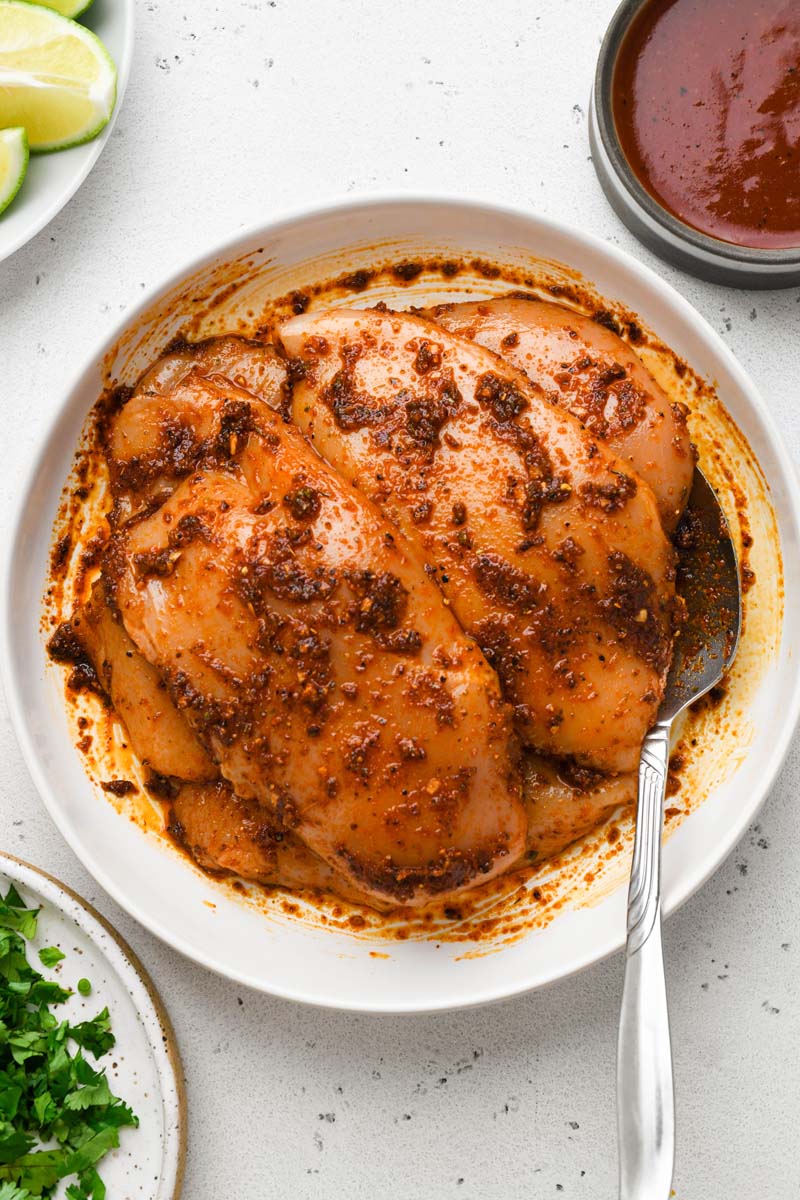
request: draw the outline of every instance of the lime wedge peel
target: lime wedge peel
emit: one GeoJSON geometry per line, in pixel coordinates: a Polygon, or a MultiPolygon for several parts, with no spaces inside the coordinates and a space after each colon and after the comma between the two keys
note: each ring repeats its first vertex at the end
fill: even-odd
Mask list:
{"type": "Polygon", "coordinates": [[[29,149],[25,129],[18,127],[0,130],[0,215],[8,207],[21,187],[27,170],[29,159],[29,149]]]}
{"type": "Polygon", "coordinates": [[[92,4],[93,0],[36,0],[37,3],[54,11],[65,17],[74,19],[82,15],[92,4]]]}
{"type": "Polygon", "coordinates": [[[0,0],[0,128],[21,126],[26,129],[31,152],[47,152],[64,149],[91,140],[103,129],[112,114],[116,97],[116,68],[102,42],[87,28],[45,7],[22,0],[0,0]]]}

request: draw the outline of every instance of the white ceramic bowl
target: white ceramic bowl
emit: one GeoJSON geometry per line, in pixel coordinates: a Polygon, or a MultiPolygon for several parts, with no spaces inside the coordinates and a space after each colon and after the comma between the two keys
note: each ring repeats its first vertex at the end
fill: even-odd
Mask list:
{"type": "MultiPolygon", "coordinates": [[[[785,572],[785,614],[779,647],[763,665],[764,676],[741,715],[747,729],[735,773],[713,777],[709,797],[687,817],[664,847],[664,900],[667,914],[685,900],[723,860],[756,814],[783,760],[799,712],[800,676],[795,665],[800,638],[800,508],[794,471],[758,392],[718,336],[673,289],[633,259],[593,237],[522,211],[466,201],[403,196],[345,201],[316,212],[301,212],[239,235],[150,295],[88,359],[85,371],[55,404],[53,422],[20,495],[3,585],[2,657],[12,718],[32,776],[50,812],[70,845],[102,886],[151,931],[191,958],[237,981],[274,994],[321,1005],[364,1011],[418,1012],[479,1004],[523,992],[574,972],[619,948],[625,939],[624,861],[612,886],[594,892],[590,904],[568,903],[555,919],[491,954],[471,954],[469,945],[421,939],[384,944],[294,918],[278,909],[260,910],[190,867],[182,858],[123,818],[88,781],[65,716],[60,672],[47,664],[39,620],[54,515],[86,414],[102,388],[104,358],[130,379],[222,282],[238,276],[241,287],[214,310],[222,328],[233,311],[253,311],[255,288],[282,295],[302,279],[324,278],[363,264],[370,247],[382,257],[440,253],[512,262],[537,260],[567,264],[582,273],[603,295],[623,303],[706,379],[715,381],[722,399],[758,458],[769,485],[782,546],[785,572]]],[[[406,294],[409,304],[425,298],[413,285],[406,294]]],[[[462,290],[463,277],[450,290],[462,290]]]]}

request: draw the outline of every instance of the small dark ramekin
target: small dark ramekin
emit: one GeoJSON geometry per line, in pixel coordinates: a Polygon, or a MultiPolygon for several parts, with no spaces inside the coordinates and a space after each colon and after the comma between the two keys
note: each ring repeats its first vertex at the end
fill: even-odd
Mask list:
{"type": "Polygon", "coordinates": [[[594,166],[605,195],[614,211],[639,240],[663,259],[692,274],[715,283],[733,287],[767,289],[800,285],[800,247],[772,250],[739,246],[707,235],[682,222],[667,210],[642,186],[625,157],[616,132],[612,107],[612,80],[618,52],[632,19],[649,0],[623,0],[614,14],[601,46],[590,105],[589,134],[594,166]]]}

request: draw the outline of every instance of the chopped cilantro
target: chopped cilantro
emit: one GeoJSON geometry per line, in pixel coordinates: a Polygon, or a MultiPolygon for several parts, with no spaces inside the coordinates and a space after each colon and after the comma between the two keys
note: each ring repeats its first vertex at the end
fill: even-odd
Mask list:
{"type": "Polygon", "coordinates": [[[0,1185],[0,1200],[27,1200],[31,1193],[19,1189],[13,1184],[8,1182],[0,1185]]]}
{"type": "MultiPolygon", "coordinates": [[[[115,1045],[107,1008],[92,1019],[74,1025],[57,1017],[49,1007],[62,1004],[72,993],[54,981],[44,979],[28,961],[25,940],[35,936],[38,910],[28,909],[13,886],[0,901],[0,1200],[43,1200],[53,1195],[60,1181],[67,1181],[66,1200],[105,1200],[106,1190],[96,1168],[107,1152],[119,1145],[119,1128],[139,1125],[133,1110],[111,1092],[105,1072],[94,1067],[84,1055],[100,1058],[115,1045]]],[[[65,957],[56,947],[46,947],[38,953],[44,967],[54,966],[65,957]]],[[[88,980],[80,979],[77,990],[84,996],[92,991],[88,980]]]]}
{"type": "Polygon", "coordinates": [[[64,953],[55,947],[46,947],[39,950],[39,958],[43,966],[50,968],[56,966],[58,962],[62,961],[65,957],[64,953]]]}

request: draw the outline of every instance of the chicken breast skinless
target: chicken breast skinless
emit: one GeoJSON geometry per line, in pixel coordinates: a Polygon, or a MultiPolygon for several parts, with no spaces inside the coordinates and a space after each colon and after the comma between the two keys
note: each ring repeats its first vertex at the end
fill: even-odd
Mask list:
{"type": "MultiPolygon", "coordinates": [[[[107,592],[135,645],[165,681],[173,700],[237,794],[265,805],[272,819],[292,830],[366,896],[414,904],[483,880],[504,869],[524,852],[525,822],[509,718],[494,675],[473,639],[466,637],[415,553],[364,497],[340,480],[293,427],[247,394],[212,381],[236,407],[193,444],[194,473],[181,479],[156,511],[143,513],[116,531],[102,560],[107,592]]],[[[170,399],[175,419],[192,428],[193,412],[180,413],[180,388],[170,399]]]]}
{"type": "Polygon", "coordinates": [[[453,335],[419,317],[386,311],[338,309],[294,318],[281,327],[280,338],[294,365],[293,419],[337,472],[382,509],[385,516],[415,544],[462,626],[477,641],[498,674],[524,740],[542,753],[568,757],[599,770],[625,772],[635,769],[642,739],[655,718],[670,656],[675,611],[674,556],[651,489],[571,414],[552,405],[521,373],[481,346],[453,335]]]}
{"type": "Polygon", "coordinates": [[[685,406],[671,402],[632,348],[617,333],[586,316],[559,304],[511,296],[495,300],[439,305],[425,315],[452,332],[478,342],[526,373],[531,381],[542,388],[548,400],[570,411],[597,437],[602,439],[654,492],[665,529],[673,530],[685,506],[692,483],[696,457],[688,431],[685,406]]]}
{"type": "MultiPolygon", "coordinates": [[[[381,357],[392,404],[375,385],[352,412],[354,364],[362,359],[371,386],[371,332],[354,354],[352,331],[337,329],[345,378],[319,388],[328,339],[314,332],[301,354],[291,341],[302,318],[288,328],[287,347],[295,356],[295,417],[321,445],[319,401],[335,419],[322,429],[331,462],[377,501],[417,547],[383,524],[372,507],[346,487],[274,413],[285,401],[286,366],[270,347],[231,337],[175,348],[152,367],[108,423],[107,446],[115,505],[103,574],[71,622],[142,763],[170,779],[171,830],[203,868],[292,889],[321,888],[380,908],[427,901],[507,870],[527,851],[539,860],[555,854],[631,797],[635,779],[518,754],[494,674],[447,610],[477,624],[528,742],[540,745],[518,693],[532,667],[530,640],[558,626],[560,614],[548,596],[545,618],[532,603],[530,562],[543,555],[552,575],[536,566],[537,596],[557,587],[553,562],[585,602],[610,538],[629,536],[618,515],[636,495],[647,513],[648,488],[629,475],[621,505],[601,473],[615,469],[601,441],[578,448],[590,461],[601,458],[590,519],[550,550],[554,529],[550,505],[567,506],[576,482],[562,453],[554,471],[546,439],[575,438],[575,422],[544,426],[518,376],[490,355],[452,363],[459,342],[428,326],[382,328],[381,357]],[[489,481],[506,469],[502,509],[488,488],[494,523],[469,517],[487,493],[473,476],[481,470],[489,481]],[[350,444],[360,427],[369,430],[374,482],[350,444]],[[461,450],[477,432],[484,438],[473,468],[461,450]],[[399,467],[410,476],[408,491],[385,486],[399,467]],[[470,387],[482,420],[460,411],[470,387]],[[522,519],[527,537],[509,525],[508,512],[522,519]],[[500,542],[474,546],[499,526],[500,542]],[[448,519],[437,523],[435,509],[444,503],[448,519]],[[477,790],[488,785],[486,810],[477,790]]],[[[671,561],[650,576],[666,615],[670,604],[671,561]]],[[[465,332],[477,340],[506,316],[477,312],[465,332]]],[[[638,736],[621,692],[609,721],[638,736]]],[[[630,596],[612,621],[612,637],[624,644],[630,596]]],[[[558,699],[578,688],[554,662],[558,699]]],[[[664,542],[647,535],[638,551],[660,558],[664,542]]],[[[601,596],[592,607],[607,638],[609,614],[601,596]]],[[[574,630],[562,625],[557,634],[575,656],[574,630]]],[[[336,316],[401,320],[397,314],[342,314],[336,316]]],[[[444,306],[461,325],[469,306],[444,306]]],[[[574,624],[582,637],[591,629],[583,610],[574,624]]],[[[566,753],[584,763],[597,756],[566,753]]]]}
{"type": "Polygon", "coordinates": [[[106,451],[115,506],[111,514],[111,524],[118,524],[166,497],[181,478],[185,478],[201,460],[207,460],[219,446],[224,457],[228,452],[230,437],[237,423],[237,405],[247,403],[250,423],[257,425],[260,410],[281,408],[287,368],[270,347],[231,337],[185,347],[164,356],[144,375],[127,401],[111,419],[106,438],[106,451]]]}
{"type": "Polygon", "coordinates": [[[556,855],[607,819],[617,809],[633,803],[636,797],[637,777],[635,772],[613,776],[584,772],[559,773],[557,764],[531,752],[523,756],[523,794],[528,812],[528,857],[537,863],[556,855]]]}
{"type": "Polygon", "coordinates": [[[74,630],[94,666],[98,678],[124,725],[133,751],[144,765],[160,775],[198,782],[215,780],[218,774],[217,768],[174,704],[158,671],[140,653],[128,635],[118,615],[105,602],[105,580],[101,576],[95,583],[88,603],[81,608],[73,621],[74,630]]]}
{"type": "MultiPolygon", "coordinates": [[[[214,784],[187,784],[179,788],[171,801],[170,831],[204,870],[235,876],[269,886],[280,886],[295,891],[311,889],[332,892],[356,903],[363,899],[363,894],[326,862],[313,853],[300,839],[271,822],[265,809],[255,801],[242,799],[234,794],[229,784],[221,780],[214,784]]],[[[376,898],[372,897],[370,902],[376,907],[376,898]]]]}

